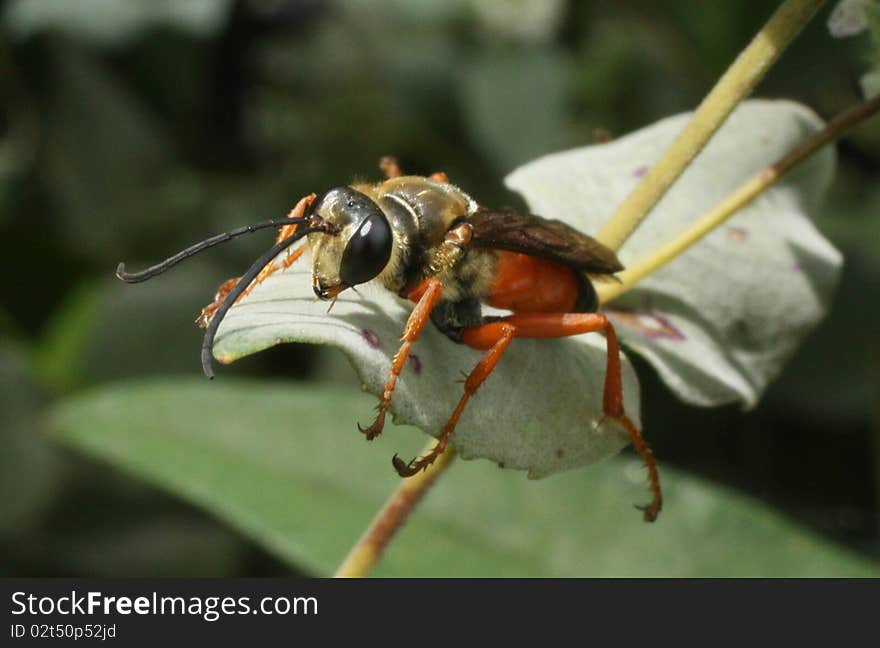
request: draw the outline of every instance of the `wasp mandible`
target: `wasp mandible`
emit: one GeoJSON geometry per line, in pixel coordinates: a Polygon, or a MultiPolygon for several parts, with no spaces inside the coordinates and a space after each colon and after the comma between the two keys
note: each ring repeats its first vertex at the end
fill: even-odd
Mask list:
{"type": "Polygon", "coordinates": [[[400,348],[394,356],[375,419],[368,427],[357,426],[368,440],[381,434],[397,382],[412,347],[429,320],[452,341],[486,352],[466,378],[462,395],[430,452],[407,463],[395,455],[392,464],[403,478],[426,468],[445,450],[467,403],[493,371],[514,338],[556,338],[600,331],[606,338],[606,370],[603,399],[604,417],[621,423],[647,467],[653,500],[642,508],[645,520],[654,521],[663,506],[657,468],[650,448],[624,410],[619,346],[613,325],[598,309],[598,299],[590,277],[610,277],[623,268],[613,251],[565,223],[515,211],[486,209],[439,172],[429,176],[404,175],[394,158],[386,157],[379,163],[387,179],[376,184],[355,184],[335,187],[318,196],[312,194],[301,199],[286,218],[251,225],[207,239],[140,273],[127,273],[120,263],[116,275],[125,282],[136,283],[155,276],[194,254],[238,236],[266,228],[280,228],[276,244],[255,262],[243,276],[222,283],[213,302],[204,308],[196,322],[206,329],[202,349],[202,365],[207,377],[212,378],[212,350],[215,333],[228,310],[265,278],[293,264],[308,247],[312,257],[312,287],[319,300],[334,300],[343,291],[371,281],[415,304],[403,331],[400,348]],[[503,317],[482,315],[483,304],[511,312],[503,317]],[[290,246],[305,236],[307,243],[292,251],[290,246]]]}

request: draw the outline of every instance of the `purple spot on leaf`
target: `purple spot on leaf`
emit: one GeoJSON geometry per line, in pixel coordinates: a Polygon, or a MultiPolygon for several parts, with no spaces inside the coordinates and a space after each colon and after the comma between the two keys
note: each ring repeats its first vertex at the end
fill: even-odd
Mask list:
{"type": "Polygon", "coordinates": [[[648,173],[649,169],[648,165],[640,165],[634,172],[634,177],[640,178],[644,176],[648,173]]]}
{"type": "Polygon", "coordinates": [[[420,375],[422,370],[422,363],[418,356],[414,354],[409,354],[408,358],[412,367],[413,372],[417,375],[420,375]]]}
{"type": "Polygon", "coordinates": [[[679,341],[686,339],[683,333],[674,326],[665,314],[656,311],[614,310],[608,310],[609,314],[613,317],[616,322],[622,324],[649,339],[667,339],[679,341]]]}
{"type": "Polygon", "coordinates": [[[379,338],[376,333],[368,329],[362,329],[361,334],[364,339],[370,348],[374,349],[378,349],[380,346],[380,342],[379,338]]]}

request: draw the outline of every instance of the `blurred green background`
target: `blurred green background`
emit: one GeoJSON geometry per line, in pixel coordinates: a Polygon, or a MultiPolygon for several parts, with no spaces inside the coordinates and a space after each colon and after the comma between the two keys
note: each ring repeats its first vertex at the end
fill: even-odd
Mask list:
{"type": "MultiPolygon", "coordinates": [[[[214,385],[198,384],[200,332],[191,322],[221,280],[239,273],[272,239],[258,234],[199,257],[159,281],[131,288],[112,278],[119,260],[139,268],[210,234],[284,214],[300,196],[358,178],[378,178],[377,159],[391,152],[413,173],[443,172],[486,205],[519,204],[501,182],[513,167],[546,152],[587,144],[603,132],[616,136],[694,106],[777,4],[772,1],[682,1],[320,0],[9,0],[0,3],[0,260],[3,270],[0,316],[0,575],[308,575],[329,573],[395,482],[387,457],[419,449],[422,436],[396,429],[387,445],[365,445],[354,426],[372,407],[345,362],[332,351],[297,345],[279,347],[223,369],[214,385]],[[261,492],[261,470],[249,477],[233,464],[243,433],[263,450],[256,464],[280,451],[302,452],[278,473],[275,493],[261,492]],[[150,433],[151,427],[204,416],[203,444],[231,435],[225,458],[193,466],[192,457],[211,458],[212,449],[150,433]],[[313,422],[314,439],[261,431],[260,413],[276,408],[313,422]],[[218,418],[208,392],[239,406],[248,425],[218,418]],[[283,511],[286,531],[264,523],[283,511]]],[[[533,484],[484,462],[456,465],[429,499],[423,527],[417,518],[389,555],[389,574],[535,574],[802,575],[827,558],[826,574],[870,574],[880,557],[880,355],[877,340],[880,274],[880,125],[875,119],[839,143],[839,173],[818,224],[847,258],[834,309],[755,410],[693,408],[677,403],[644,362],[639,364],[648,436],[662,467],[689,492],[724,493],[710,519],[685,510],[696,501],[679,498],[663,532],[681,561],[661,570],[629,536],[652,537],[629,504],[645,497],[640,487],[622,493],[600,486],[632,464],[631,458],[533,484]],[[572,495],[568,507],[548,514],[534,498],[552,488],[572,495]],[[784,562],[794,533],[812,543],[802,562],[784,562]],[[504,520],[481,519],[497,536],[467,525],[466,517],[497,514],[504,520]],[[468,508],[483,479],[496,485],[479,494],[486,509],[468,508]],[[572,510],[582,530],[565,539],[572,510]],[[601,568],[603,555],[614,556],[614,567],[601,568]],[[525,543],[534,561],[523,568],[525,543]]],[[[827,7],[770,73],[757,95],[798,99],[826,118],[858,100],[858,77],[865,71],[866,41],[830,39],[825,26],[827,7]]]]}

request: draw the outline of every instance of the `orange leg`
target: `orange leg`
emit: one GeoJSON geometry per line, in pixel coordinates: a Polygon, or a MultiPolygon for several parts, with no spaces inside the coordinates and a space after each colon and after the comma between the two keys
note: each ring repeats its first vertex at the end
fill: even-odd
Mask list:
{"type": "Polygon", "coordinates": [[[238,283],[240,277],[234,277],[225,281],[219,286],[212,302],[204,307],[201,311],[195,322],[200,328],[206,328],[216,312],[225,300],[228,295],[238,283]]]}
{"type": "MultiPolygon", "coordinates": [[[[239,299],[244,297],[251,292],[255,286],[260,284],[269,276],[280,270],[288,268],[301,256],[304,251],[306,246],[304,245],[299,248],[288,253],[280,263],[275,261],[266,266],[239,299]]],[[[315,194],[310,194],[300,200],[288,214],[288,218],[299,218],[303,217],[306,208],[311,205],[315,198],[315,194]]],[[[290,236],[294,234],[297,228],[296,224],[281,226],[275,243],[279,243],[290,236]]]]}
{"type": "MultiPolygon", "coordinates": [[[[226,296],[232,291],[237,284],[239,278],[232,278],[220,285],[212,303],[204,307],[196,320],[196,324],[201,328],[206,328],[209,322],[225,300],[226,296]]],[[[273,261],[264,268],[252,283],[241,295],[238,299],[239,301],[248,295],[252,290],[269,276],[280,270],[290,267],[302,254],[307,246],[303,245],[299,248],[289,252],[281,262],[273,261]]],[[[306,208],[315,200],[315,193],[301,199],[288,214],[288,218],[301,218],[304,214],[306,208]]],[[[282,226],[276,239],[276,243],[280,242],[296,232],[297,224],[282,226]]]]}
{"type": "MultiPolygon", "coordinates": [[[[396,178],[405,175],[398,162],[397,159],[392,156],[385,156],[380,159],[379,166],[381,170],[388,180],[389,179],[396,178]]],[[[448,176],[442,172],[435,172],[428,177],[431,179],[436,180],[444,183],[448,182],[448,176]]]]}
{"type": "Polygon", "coordinates": [[[399,177],[404,175],[403,171],[402,171],[396,158],[392,156],[383,156],[379,162],[379,167],[387,179],[399,177]]]}
{"type": "Polygon", "coordinates": [[[438,438],[437,444],[424,456],[405,463],[395,454],[392,460],[393,464],[399,475],[403,477],[409,477],[430,466],[445,449],[449,440],[453,435],[459,419],[467,403],[476,392],[480,386],[495,368],[511,341],[516,335],[515,327],[502,322],[497,332],[498,336],[495,342],[466,378],[464,385],[464,392],[457,405],[438,438]]]}
{"type": "Polygon", "coordinates": [[[370,441],[380,434],[384,426],[385,416],[390,405],[393,392],[398,378],[408,357],[411,348],[428,322],[433,309],[441,299],[442,293],[442,287],[439,280],[435,278],[429,278],[417,286],[407,295],[411,300],[419,300],[408,319],[401,339],[402,344],[398,351],[393,358],[389,376],[384,389],[383,394],[377,407],[378,411],[377,417],[368,428],[357,425],[370,441]]]}
{"type": "MultiPolygon", "coordinates": [[[[206,328],[216,312],[225,300],[227,296],[237,285],[239,277],[234,277],[222,283],[218,288],[213,301],[203,308],[195,323],[201,328],[206,328]]],[[[274,261],[265,267],[260,274],[242,294],[238,299],[236,303],[248,295],[252,290],[269,276],[280,270],[290,267],[305,252],[306,244],[289,253],[280,263],[274,261]]],[[[292,234],[296,226],[292,225],[283,227],[292,234]]]]}
{"type": "MultiPolygon", "coordinates": [[[[606,372],[603,397],[603,409],[605,417],[618,421],[627,431],[634,448],[644,460],[648,471],[652,500],[647,506],[641,507],[646,521],[654,521],[662,507],[662,497],[657,466],[651,451],[638,429],[624,412],[623,401],[620,353],[615,331],[612,325],[604,315],[595,313],[528,313],[513,315],[498,321],[464,330],[462,338],[466,345],[479,349],[489,349],[491,354],[499,343],[511,335],[510,328],[514,337],[537,338],[554,338],[592,332],[604,332],[606,339],[606,372]]],[[[453,431],[444,429],[445,438],[441,436],[441,441],[444,445],[453,431]]],[[[453,427],[460,413],[458,407],[450,420],[453,427]]],[[[433,450],[428,456],[437,456],[433,450]]],[[[463,407],[466,397],[459,405],[463,407]]]]}

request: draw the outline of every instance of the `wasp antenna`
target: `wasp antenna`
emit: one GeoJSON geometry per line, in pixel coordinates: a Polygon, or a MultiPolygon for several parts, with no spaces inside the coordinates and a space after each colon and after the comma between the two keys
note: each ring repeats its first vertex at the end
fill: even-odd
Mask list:
{"type": "Polygon", "coordinates": [[[134,273],[125,272],[125,264],[121,263],[117,266],[116,273],[117,278],[127,283],[137,283],[145,281],[164,272],[184,260],[202,251],[245,234],[272,227],[279,228],[287,225],[308,223],[309,218],[282,218],[245,226],[214,236],[189,247],[161,262],[142,271],[134,273]]]}
{"type": "MultiPolygon", "coordinates": [[[[279,254],[298,240],[308,234],[328,230],[323,225],[300,230],[279,242],[257,259],[228,294],[209,322],[204,335],[201,353],[202,368],[206,376],[210,379],[214,379],[214,373],[212,367],[212,352],[214,339],[219,326],[226,314],[262,270],[266,266],[279,254]]],[[[287,219],[285,223],[296,222],[301,222],[308,219],[287,219]]]]}

